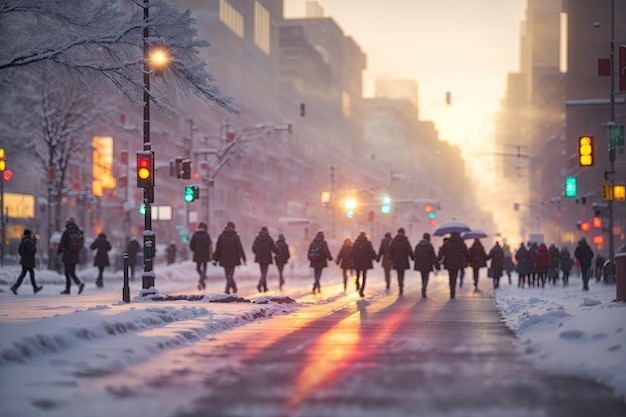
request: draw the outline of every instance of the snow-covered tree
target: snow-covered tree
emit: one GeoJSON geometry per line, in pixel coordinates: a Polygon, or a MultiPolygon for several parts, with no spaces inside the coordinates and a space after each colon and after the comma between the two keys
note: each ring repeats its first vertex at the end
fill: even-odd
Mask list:
{"type": "Polygon", "coordinates": [[[78,82],[87,89],[91,82],[109,81],[136,105],[142,105],[144,88],[143,77],[143,29],[148,28],[147,43],[151,46],[159,46],[166,49],[170,57],[162,82],[162,88],[151,88],[150,99],[159,109],[178,115],[165,91],[176,91],[183,96],[196,95],[207,103],[237,114],[239,110],[233,99],[222,95],[212,76],[206,70],[206,62],[199,56],[200,48],[209,47],[208,41],[198,39],[194,20],[189,10],[179,11],[163,0],[59,0],[5,0],[0,3],[0,84],[19,90],[24,80],[23,73],[34,65],[44,62],[51,64],[50,71],[64,71],[72,75],[73,82],[78,82]],[[144,7],[148,7],[149,17],[145,20],[144,7]]]}

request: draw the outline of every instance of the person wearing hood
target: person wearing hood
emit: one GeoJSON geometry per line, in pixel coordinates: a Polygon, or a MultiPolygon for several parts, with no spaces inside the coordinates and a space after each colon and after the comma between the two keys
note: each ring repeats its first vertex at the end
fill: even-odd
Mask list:
{"type": "Polygon", "coordinates": [[[515,259],[517,264],[516,268],[518,275],[518,288],[524,288],[526,283],[530,288],[530,280],[529,276],[532,264],[529,252],[526,248],[524,242],[521,242],[520,246],[515,254],[515,259]]]}
{"type": "Polygon", "coordinates": [[[307,258],[310,262],[310,267],[314,268],[314,281],[312,290],[313,294],[321,292],[320,279],[321,281],[322,270],[328,266],[328,261],[332,261],[333,259],[326,241],[324,235],[323,231],[319,230],[309,246],[307,258]]]}
{"type": "Polygon", "coordinates": [[[470,257],[470,266],[472,267],[473,277],[473,283],[475,291],[477,291],[478,287],[480,268],[488,266],[486,262],[488,258],[488,256],[482,244],[479,239],[475,239],[472,245],[469,249],[470,257]]]}
{"type": "Polygon", "coordinates": [[[583,283],[583,290],[585,291],[589,290],[588,284],[589,278],[589,270],[591,266],[594,254],[590,247],[587,243],[585,238],[581,237],[579,240],[574,252],[574,256],[576,260],[578,260],[580,266],[583,283]]]}
{"type": "Polygon", "coordinates": [[[413,251],[413,248],[405,234],[404,228],[399,228],[396,235],[391,242],[390,245],[389,255],[393,262],[393,269],[396,270],[399,289],[399,295],[403,296],[404,281],[405,271],[411,268],[410,267],[409,258],[415,261],[415,255],[413,251]]]}
{"type": "MultiPolygon", "coordinates": [[[[342,270],[344,289],[345,292],[347,288],[348,277],[353,275],[353,270],[354,268],[350,254],[353,244],[351,239],[348,236],[344,241],[336,258],[335,263],[340,266],[342,270]]],[[[358,281],[356,284],[358,292],[360,290],[358,281]]]]}
{"type": "Polygon", "coordinates": [[[279,275],[279,290],[283,291],[282,290],[283,286],[285,282],[283,274],[284,268],[290,258],[290,253],[289,246],[287,243],[283,234],[279,234],[276,244],[277,252],[275,256],[275,260],[279,275]]]}
{"type": "Polygon", "coordinates": [[[71,250],[71,241],[74,235],[80,235],[82,238],[82,232],[76,224],[74,217],[69,217],[66,222],[66,227],[63,232],[57,253],[62,255],[62,261],[64,265],[64,269],[66,281],[66,285],[65,290],[60,293],[63,294],[70,294],[71,281],[73,280],[78,287],[78,294],[81,294],[84,289],[85,284],[77,277],[75,272],[76,266],[79,262],[79,250],[71,250]]]}
{"type": "Polygon", "coordinates": [[[358,236],[355,240],[350,253],[350,258],[354,267],[356,275],[356,284],[359,289],[359,293],[360,297],[364,297],[364,291],[366,283],[367,269],[373,269],[373,264],[372,260],[376,260],[376,253],[370,239],[366,234],[364,230],[361,230],[358,236]],[[359,281],[362,274],[362,280],[360,283],[359,281]]]}
{"type": "Polygon", "coordinates": [[[211,259],[212,245],[212,241],[208,232],[207,223],[201,222],[191,238],[189,245],[190,250],[193,252],[193,260],[196,264],[196,269],[199,275],[199,279],[197,287],[200,292],[206,288],[206,274],[207,264],[211,259]]]}
{"type": "Polygon", "coordinates": [[[234,278],[235,267],[242,264],[246,265],[246,256],[240,238],[235,229],[235,224],[229,221],[218,238],[215,251],[213,255],[213,263],[216,264],[218,263],[224,268],[226,283],[225,293],[229,295],[231,290],[237,294],[237,287],[234,278]]]}
{"type": "Polygon", "coordinates": [[[97,250],[94,259],[93,266],[98,267],[98,276],[95,283],[98,288],[103,288],[103,274],[104,268],[110,265],[109,260],[108,253],[112,248],[111,244],[107,239],[106,233],[99,233],[98,237],[94,240],[90,246],[90,250],[97,250]]]}
{"type": "Polygon", "coordinates": [[[415,257],[414,270],[420,271],[422,282],[422,297],[427,299],[427,287],[429,279],[429,275],[431,271],[440,269],[435,250],[430,240],[430,233],[424,233],[422,238],[415,248],[415,257]]]}
{"type": "Polygon", "coordinates": [[[501,276],[503,275],[504,265],[504,252],[498,241],[496,241],[494,246],[491,249],[487,258],[491,260],[490,264],[490,268],[492,272],[493,286],[494,289],[498,289],[501,276]]]}
{"type": "Polygon", "coordinates": [[[17,296],[17,290],[22,283],[27,273],[29,273],[29,278],[35,294],[40,291],[44,287],[36,285],[34,267],[35,269],[35,256],[37,249],[37,240],[32,235],[31,229],[24,229],[23,236],[18,248],[18,253],[21,258],[20,263],[22,267],[22,271],[14,285],[10,287],[11,291],[17,296]]]}
{"type": "Polygon", "coordinates": [[[255,255],[255,262],[259,264],[260,270],[260,277],[257,286],[257,290],[260,292],[268,292],[267,281],[267,275],[270,263],[272,265],[272,254],[278,254],[278,250],[274,241],[269,234],[267,227],[263,226],[254,240],[252,247],[252,251],[255,255]]]}
{"type": "Polygon", "coordinates": [[[570,272],[573,265],[573,260],[567,247],[563,247],[560,252],[560,266],[563,273],[563,285],[564,287],[568,285],[570,272]]]}
{"type": "Polygon", "coordinates": [[[457,278],[459,270],[463,267],[470,257],[469,251],[463,240],[458,232],[453,232],[447,240],[445,240],[439,252],[438,261],[443,263],[444,268],[448,270],[450,294],[450,298],[455,298],[455,291],[457,278]]]}
{"type": "Polygon", "coordinates": [[[386,289],[388,292],[390,288],[391,274],[391,270],[393,265],[393,261],[389,258],[389,252],[390,244],[392,240],[392,236],[390,232],[387,232],[381,241],[377,256],[377,262],[381,263],[383,268],[385,281],[386,285],[386,289]]]}

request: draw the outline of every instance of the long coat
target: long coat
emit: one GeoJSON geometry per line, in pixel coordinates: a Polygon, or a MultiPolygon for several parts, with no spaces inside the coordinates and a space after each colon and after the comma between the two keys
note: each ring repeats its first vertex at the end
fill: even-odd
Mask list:
{"type": "Polygon", "coordinates": [[[491,261],[490,263],[490,267],[493,273],[493,278],[499,278],[502,276],[504,267],[504,252],[501,246],[497,242],[489,252],[488,257],[491,261]]]}
{"type": "Polygon", "coordinates": [[[19,253],[21,257],[20,264],[29,269],[31,268],[35,268],[35,256],[37,248],[36,247],[36,241],[27,236],[23,236],[22,240],[18,249],[19,253]]]}
{"type": "Polygon", "coordinates": [[[79,252],[71,252],[69,249],[69,236],[70,232],[75,232],[77,231],[82,234],[82,233],[76,224],[70,222],[63,231],[58,250],[57,254],[62,254],[62,262],[65,264],[74,264],[74,265],[79,263],[79,252]]]}
{"type": "Polygon", "coordinates": [[[328,266],[328,261],[332,261],[333,259],[331,254],[327,243],[323,236],[318,233],[309,245],[309,249],[313,245],[321,245],[322,249],[322,255],[320,260],[314,261],[310,261],[310,267],[315,268],[324,268],[328,266]]]}
{"type": "Polygon", "coordinates": [[[486,263],[488,256],[483,246],[477,238],[469,249],[470,257],[470,267],[475,268],[487,267],[487,263],[486,263]]]}
{"type": "Polygon", "coordinates": [[[434,270],[434,268],[439,269],[439,266],[434,248],[430,241],[427,239],[421,239],[419,243],[415,247],[414,253],[415,255],[415,259],[414,270],[426,272],[430,272],[434,270]]]}
{"type": "Polygon", "coordinates": [[[272,264],[272,253],[277,254],[278,252],[277,248],[275,243],[267,231],[261,230],[255,238],[252,246],[252,250],[255,255],[255,262],[261,264],[272,264]]]}
{"type": "Polygon", "coordinates": [[[198,228],[193,234],[189,246],[193,254],[193,262],[200,263],[211,261],[212,241],[209,234],[206,229],[202,228],[198,228]]]}
{"type": "Polygon", "coordinates": [[[532,264],[529,251],[526,248],[522,242],[519,248],[515,254],[515,258],[517,262],[516,269],[519,275],[527,275],[531,273],[531,268],[532,264]]]}
{"type": "Polygon", "coordinates": [[[361,270],[373,269],[373,264],[372,260],[376,259],[376,253],[371,242],[364,233],[360,233],[354,242],[350,253],[350,257],[355,270],[361,270]]]}
{"type": "Polygon", "coordinates": [[[388,236],[386,235],[381,241],[377,256],[377,260],[381,263],[382,267],[386,270],[390,269],[393,265],[393,262],[389,256],[389,252],[390,246],[392,239],[390,235],[388,236]]]}
{"type": "Polygon", "coordinates": [[[415,257],[411,244],[405,234],[400,232],[393,239],[390,245],[390,249],[389,253],[393,263],[393,270],[405,270],[410,269],[409,257],[413,261],[415,257]]]}
{"type": "Polygon", "coordinates": [[[90,250],[97,250],[94,259],[93,266],[100,267],[106,267],[110,265],[109,260],[108,253],[112,248],[112,247],[105,234],[101,233],[92,243],[90,246],[90,250]]]}
{"type": "Polygon", "coordinates": [[[335,261],[337,265],[339,265],[341,269],[354,269],[351,257],[350,258],[350,253],[352,249],[352,241],[345,242],[345,240],[337,256],[335,261]]]}
{"type": "Polygon", "coordinates": [[[560,258],[561,262],[560,266],[562,271],[566,273],[569,273],[571,269],[573,264],[573,260],[567,248],[563,248],[560,253],[560,258]]]}
{"type": "Polygon", "coordinates": [[[441,263],[443,259],[443,265],[446,270],[459,270],[465,267],[470,255],[468,249],[459,234],[453,233],[443,244],[440,250],[438,259],[441,263]]]}
{"type": "Polygon", "coordinates": [[[246,262],[246,256],[241,243],[239,236],[233,228],[226,226],[218,238],[215,251],[212,258],[219,263],[221,267],[233,267],[241,265],[241,261],[246,262]]]}
{"type": "Polygon", "coordinates": [[[134,265],[136,264],[136,260],[137,252],[138,254],[141,250],[141,246],[137,238],[133,237],[132,237],[129,242],[127,246],[127,252],[129,261],[129,265],[134,265]]]}

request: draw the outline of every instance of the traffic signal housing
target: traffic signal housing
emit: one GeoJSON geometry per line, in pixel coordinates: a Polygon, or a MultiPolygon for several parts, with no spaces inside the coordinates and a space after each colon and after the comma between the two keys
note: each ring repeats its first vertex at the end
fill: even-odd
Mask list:
{"type": "Polygon", "coordinates": [[[182,179],[191,179],[191,160],[189,159],[184,159],[186,160],[182,160],[182,179]]]}
{"type": "Polygon", "coordinates": [[[594,165],[594,136],[580,136],[578,144],[579,166],[590,166],[594,165]]]}
{"type": "Polygon", "coordinates": [[[199,187],[195,186],[186,186],[185,189],[184,200],[186,203],[190,203],[195,201],[195,200],[199,198],[199,187]]]}
{"type": "Polygon", "coordinates": [[[577,195],[577,179],[574,177],[566,177],[565,180],[565,197],[568,198],[575,198],[577,195]]]}
{"type": "Polygon", "coordinates": [[[152,151],[137,151],[136,155],[137,159],[137,188],[145,188],[154,187],[154,156],[152,151]]]}
{"type": "Polygon", "coordinates": [[[388,196],[384,196],[382,200],[381,213],[384,214],[390,214],[392,210],[391,205],[391,198],[388,196]]]}

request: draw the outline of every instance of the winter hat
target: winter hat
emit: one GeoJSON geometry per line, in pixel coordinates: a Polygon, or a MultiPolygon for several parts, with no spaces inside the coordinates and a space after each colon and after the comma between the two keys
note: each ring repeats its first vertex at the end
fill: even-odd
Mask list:
{"type": "Polygon", "coordinates": [[[32,233],[30,229],[25,229],[23,233],[24,236],[31,236],[31,232],[32,233]]]}
{"type": "Polygon", "coordinates": [[[403,234],[405,233],[405,229],[401,227],[397,230],[397,233],[401,233],[403,234]]]}
{"type": "Polygon", "coordinates": [[[579,243],[586,243],[586,241],[585,237],[581,237],[578,242],[579,243]]]}
{"type": "Polygon", "coordinates": [[[424,239],[429,240],[430,240],[430,234],[428,233],[424,233],[423,236],[424,239]]]}
{"type": "Polygon", "coordinates": [[[268,228],[264,226],[262,227],[261,228],[261,232],[268,232],[268,228]]]}
{"type": "Polygon", "coordinates": [[[206,230],[207,228],[207,224],[203,222],[199,223],[199,228],[204,229],[206,230]]]}
{"type": "Polygon", "coordinates": [[[227,223],[227,227],[234,229],[235,229],[235,225],[234,222],[230,221],[228,222],[227,223]]]}
{"type": "Polygon", "coordinates": [[[390,232],[386,232],[384,236],[387,238],[391,238],[391,234],[390,232]]]}
{"type": "Polygon", "coordinates": [[[70,224],[75,224],[75,218],[73,217],[69,217],[66,221],[66,226],[70,224]]]}
{"type": "Polygon", "coordinates": [[[99,233],[98,237],[101,238],[106,238],[106,234],[104,233],[99,233]]]}
{"type": "Polygon", "coordinates": [[[278,238],[282,240],[286,239],[285,238],[283,234],[279,234],[278,238]]]}

